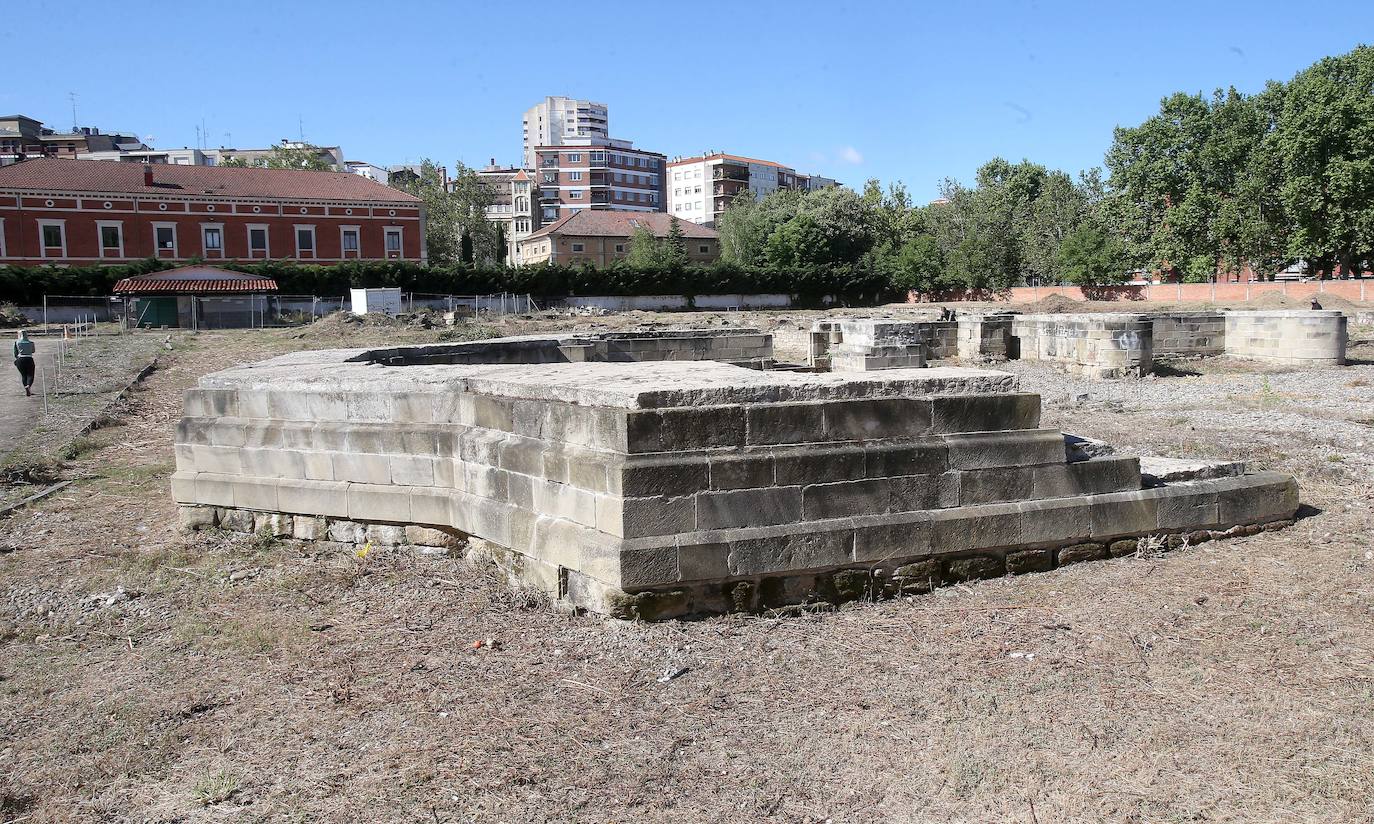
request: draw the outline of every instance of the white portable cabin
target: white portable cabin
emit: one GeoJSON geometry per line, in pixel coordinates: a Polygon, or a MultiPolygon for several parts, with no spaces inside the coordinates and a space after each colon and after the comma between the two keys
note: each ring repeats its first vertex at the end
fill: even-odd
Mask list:
{"type": "Polygon", "coordinates": [[[377,313],[389,315],[400,314],[403,310],[401,288],[352,288],[351,293],[351,312],[356,315],[364,315],[370,313],[377,313]]]}

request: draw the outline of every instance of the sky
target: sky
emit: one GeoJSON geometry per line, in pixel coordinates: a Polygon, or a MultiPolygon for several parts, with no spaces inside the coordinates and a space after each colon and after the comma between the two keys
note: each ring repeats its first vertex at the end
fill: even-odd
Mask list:
{"type": "Polygon", "coordinates": [[[867,178],[905,182],[916,200],[933,199],[946,176],[967,181],[990,158],[1026,159],[1072,172],[1100,165],[1115,126],[1134,126],[1155,112],[1164,95],[1232,87],[1251,93],[1374,37],[1374,2],[1206,2],[844,2],[543,3],[489,2],[141,2],[134,4],[31,0],[6,9],[0,41],[12,70],[0,90],[0,110],[70,127],[74,92],[79,124],[134,132],[159,148],[194,146],[202,123],[210,146],[259,147],[287,138],[343,147],[345,157],[385,165],[431,159],[448,166],[519,162],[522,111],[550,94],[608,103],[611,135],[672,157],[716,150],[768,159],[860,187],[867,178]]]}

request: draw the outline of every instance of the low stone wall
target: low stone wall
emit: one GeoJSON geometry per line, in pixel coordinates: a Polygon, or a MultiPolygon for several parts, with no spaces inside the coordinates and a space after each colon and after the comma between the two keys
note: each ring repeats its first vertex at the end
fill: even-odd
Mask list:
{"type": "Polygon", "coordinates": [[[1151,320],[1142,314],[1102,313],[1087,314],[1016,315],[1011,322],[1014,348],[1019,359],[1055,362],[1074,373],[1106,378],[1143,375],[1151,372],[1153,328],[1151,320]]]}
{"type": "Polygon", "coordinates": [[[1156,359],[1213,356],[1226,352],[1226,324],[1224,312],[1199,311],[1193,312],[1148,313],[1152,326],[1152,357],[1156,359]]]}
{"type": "Polygon", "coordinates": [[[1225,354],[1273,363],[1317,366],[1344,365],[1348,340],[1347,320],[1343,313],[1333,310],[1272,310],[1268,311],[1230,311],[1225,314],[1225,354]]]}

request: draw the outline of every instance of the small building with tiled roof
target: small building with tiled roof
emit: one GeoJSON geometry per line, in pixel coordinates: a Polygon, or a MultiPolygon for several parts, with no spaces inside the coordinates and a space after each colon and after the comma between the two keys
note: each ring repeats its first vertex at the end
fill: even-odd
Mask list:
{"type": "Polygon", "coordinates": [[[0,168],[0,264],[37,265],[79,265],[124,263],[150,257],[176,261],[195,259],[208,261],[285,259],[325,264],[351,260],[425,260],[424,213],[422,200],[359,175],[340,172],[133,163],[59,158],[34,158],[0,168]]]}
{"type": "MultiPolygon", "coordinates": [[[[589,209],[572,213],[534,232],[517,243],[516,262],[522,265],[591,263],[598,266],[607,266],[627,256],[635,233],[643,229],[661,240],[668,237],[675,218],[663,212],[627,212],[589,209]]],[[[711,263],[719,257],[719,235],[714,229],[684,221],[677,221],[683,236],[689,261],[693,263],[711,263]]]]}
{"type": "Polygon", "coordinates": [[[188,265],[167,270],[123,278],[115,283],[111,292],[125,301],[127,324],[132,327],[230,328],[258,325],[255,320],[269,311],[267,296],[277,292],[278,286],[274,279],[208,265],[188,265]]]}

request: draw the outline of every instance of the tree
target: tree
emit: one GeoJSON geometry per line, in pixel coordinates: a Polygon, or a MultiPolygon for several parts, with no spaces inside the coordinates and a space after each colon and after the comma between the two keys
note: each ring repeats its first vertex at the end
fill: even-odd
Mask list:
{"type": "Polygon", "coordinates": [[[676,269],[686,266],[689,261],[685,238],[680,221],[676,216],[670,216],[669,223],[669,230],[665,242],[666,246],[665,251],[669,266],[676,269]]]}
{"type": "Polygon", "coordinates": [[[1119,243],[1098,226],[1086,223],[1075,228],[1064,237],[1057,250],[1057,266],[1061,280],[1081,286],[1105,285],[1122,282],[1128,277],[1124,253],[1119,243]]]}
{"type": "Polygon", "coordinates": [[[309,144],[278,144],[273,146],[270,155],[251,159],[229,156],[221,158],[220,166],[235,168],[257,167],[262,168],[320,171],[338,171],[334,164],[328,160],[321,147],[309,144]]]}
{"type": "Polygon", "coordinates": [[[1308,259],[1330,274],[1338,263],[1346,274],[1359,271],[1374,258],[1374,47],[1361,46],[1343,55],[1325,58],[1297,75],[1287,84],[1269,145],[1282,178],[1280,199],[1293,228],[1287,247],[1288,253],[1308,259]]]}
{"type": "Polygon", "coordinates": [[[658,238],[644,226],[637,226],[631,238],[630,247],[625,259],[626,264],[629,268],[642,272],[665,272],[678,265],[678,261],[667,240],[658,238]]]}
{"type": "Polygon", "coordinates": [[[494,202],[493,192],[481,179],[474,170],[459,161],[455,163],[455,172],[450,181],[449,192],[454,220],[461,234],[467,237],[471,247],[469,259],[486,263],[504,260],[506,251],[494,223],[487,216],[487,210],[494,202]]]}
{"type": "Polygon", "coordinates": [[[420,163],[418,176],[412,179],[408,178],[392,184],[398,189],[420,198],[424,202],[426,219],[425,228],[425,239],[428,258],[432,265],[449,265],[462,259],[462,234],[457,214],[457,203],[446,187],[441,168],[427,158],[420,163]]]}

